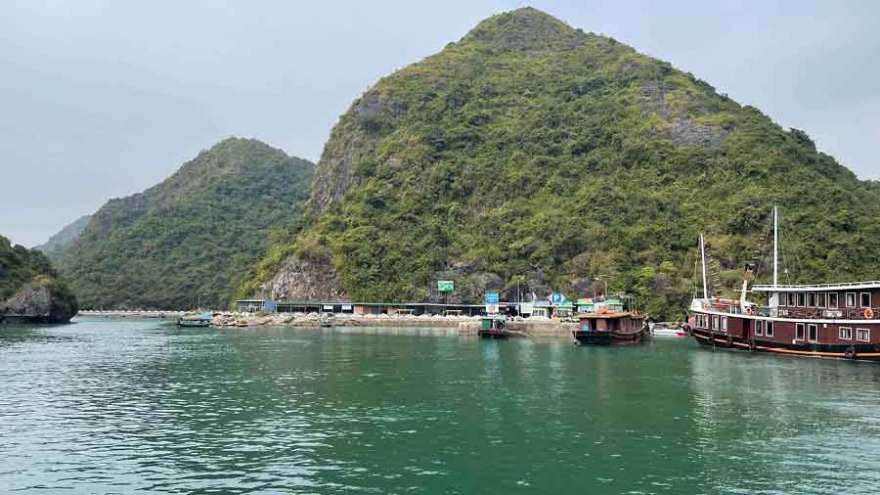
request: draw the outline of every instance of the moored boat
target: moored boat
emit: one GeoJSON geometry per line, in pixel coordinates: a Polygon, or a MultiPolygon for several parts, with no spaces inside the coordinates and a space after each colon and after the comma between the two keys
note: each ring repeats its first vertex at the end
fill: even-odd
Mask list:
{"type": "Polygon", "coordinates": [[[185,327],[205,327],[210,326],[213,318],[213,313],[207,312],[183,315],[178,320],[178,326],[185,327]]]}
{"type": "Polygon", "coordinates": [[[478,331],[478,336],[491,339],[505,339],[509,337],[511,332],[505,327],[506,319],[504,316],[496,315],[489,315],[481,318],[481,325],[478,331]]]}
{"type": "Polygon", "coordinates": [[[793,356],[832,358],[872,361],[880,361],[880,307],[880,281],[850,282],[831,284],[781,285],[778,282],[778,212],[774,209],[773,277],[771,285],[755,285],[748,289],[752,271],[746,267],[739,300],[710,297],[707,288],[705,241],[700,237],[703,297],[693,299],[690,309],[694,316],[692,335],[702,345],[793,356]],[[763,294],[767,300],[766,306],[747,301],[749,292],[763,294]]]}
{"type": "Polygon", "coordinates": [[[588,299],[579,301],[578,327],[572,333],[576,343],[583,345],[604,345],[638,343],[643,340],[644,332],[644,323],[643,316],[634,309],[634,301],[626,296],[617,296],[606,299],[588,299]]]}
{"type": "Polygon", "coordinates": [[[664,322],[659,322],[650,326],[649,328],[651,336],[656,337],[681,338],[686,338],[688,334],[685,328],[664,322]]]}

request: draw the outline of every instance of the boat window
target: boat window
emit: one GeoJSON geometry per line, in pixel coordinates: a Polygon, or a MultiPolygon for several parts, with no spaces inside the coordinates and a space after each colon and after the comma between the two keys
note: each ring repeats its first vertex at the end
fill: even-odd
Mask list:
{"type": "Polygon", "coordinates": [[[860,328],[856,328],[856,340],[863,342],[870,342],[870,329],[860,328]]]}
{"type": "Polygon", "coordinates": [[[755,322],[755,335],[758,336],[763,336],[763,321],[759,320],[755,322]]]}
{"type": "Polygon", "coordinates": [[[839,338],[842,340],[852,340],[852,328],[848,327],[840,327],[839,330],[839,338]]]}
{"type": "Polygon", "coordinates": [[[787,306],[791,307],[795,307],[796,305],[796,294],[794,293],[787,293],[787,306]]]}
{"type": "Polygon", "coordinates": [[[871,293],[869,292],[862,292],[860,295],[860,307],[863,308],[870,308],[871,306],[871,293]]]}
{"type": "Polygon", "coordinates": [[[856,303],[856,294],[852,292],[846,292],[845,297],[846,307],[851,308],[855,307],[856,303]]]}
{"type": "Polygon", "coordinates": [[[712,319],[712,327],[714,330],[718,330],[720,328],[719,323],[719,317],[717,316],[713,316],[712,319]]]}
{"type": "Polygon", "coordinates": [[[816,324],[809,324],[807,325],[808,335],[808,340],[811,342],[816,342],[818,339],[818,328],[816,324]]]}
{"type": "Polygon", "coordinates": [[[770,321],[766,321],[766,329],[765,333],[767,337],[773,337],[774,333],[774,322],[770,321]]]}
{"type": "Polygon", "coordinates": [[[806,305],[806,300],[805,293],[798,293],[797,296],[797,306],[802,307],[806,305]]]}
{"type": "Polygon", "coordinates": [[[823,308],[823,310],[826,306],[826,294],[824,293],[819,293],[817,294],[816,295],[816,306],[819,308],[823,308]]]}
{"type": "Polygon", "coordinates": [[[804,340],[805,334],[805,325],[802,323],[797,323],[796,326],[796,332],[795,339],[798,340],[804,340]]]}
{"type": "Polygon", "coordinates": [[[807,294],[807,306],[810,307],[815,307],[816,305],[816,294],[812,293],[808,293],[810,294],[807,294]]]}
{"type": "Polygon", "coordinates": [[[728,330],[728,318],[726,317],[722,317],[721,320],[721,330],[725,332],[728,330]]]}
{"type": "Polygon", "coordinates": [[[827,294],[827,307],[830,309],[837,309],[838,307],[838,295],[836,292],[832,292],[827,294]]]}

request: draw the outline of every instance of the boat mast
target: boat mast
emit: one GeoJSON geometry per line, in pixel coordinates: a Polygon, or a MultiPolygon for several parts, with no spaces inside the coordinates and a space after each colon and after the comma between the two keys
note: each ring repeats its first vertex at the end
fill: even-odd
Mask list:
{"type": "Polygon", "coordinates": [[[775,289],[778,285],[778,206],[774,205],[774,246],[773,275],[773,285],[775,289]]]}
{"type": "Polygon", "coordinates": [[[700,248],[701,252],[702,272],[703,293],[704,299],[708,299],[707,281],[706,268],[706,255],[705,251],[704,238],[702,232],[700,235],[700,248]]]}

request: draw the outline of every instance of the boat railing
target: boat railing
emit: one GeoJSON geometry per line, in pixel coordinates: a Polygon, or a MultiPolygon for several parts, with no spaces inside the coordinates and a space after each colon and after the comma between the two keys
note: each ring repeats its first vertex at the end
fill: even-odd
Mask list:
{"type": "Polygon", "coordinates": [[[782,284],[778,285],[756,285],[752,287],[751,291],[767,292],[771,292],[779,290],[785,291],[798,290],[808,291],[814,289],[845,288],[870,288],[880,286],[880,281],[863,281],[861,282],[848,282],[840,283],[818,284],[798,285],[792,284],[786,285],[782,284]]]}
{"type": "Polygon", "coordinates": [[[709,311],[734,315],[748,314],[746,315],[779,318],[804,319],[827,319],[864,320],[868,321],[880,319],[880,308],[847,308],[833,309],[811,308],[772,308],[768,306],[751,305],[745,313],[738,304],[728,304],[711,302],[708,306],[709,311]]]}

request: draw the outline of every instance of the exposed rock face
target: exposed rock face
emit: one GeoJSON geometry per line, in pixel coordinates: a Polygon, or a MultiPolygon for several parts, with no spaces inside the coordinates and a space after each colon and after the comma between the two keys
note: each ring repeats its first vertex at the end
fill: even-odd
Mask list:
{"type": "Polygon", "coordinates": [[[274,277],[266,284],[267,294],[272,300],[325,301],[342,301],[347,299],[343,286],[339,281],[328,259],[304,261],[298,260],[291,256],[282,264],[274,277]]]}
{"type": "Polygon", "coordinates": [[[725,135],[724,130],[711,126],[698,124],[690,121],[680,120],[673,123],[669,130],[669,134],[675,144],[687,146],[698,146],[706,148],[713,148],[718,146],[722,141],[725,135]]]}
{"type": "Polygon", "coordinates": [[[51,287],[46,285],[26,284],[0,307],[0,313],[5,320],[52,323],[66,323],[77,313],[76,305],[62,302],[54,295],[51,287]]]}
{"type": "Polygon", "coordinates": [[[13,246],[7,238],[0,236],[0,321],[19,321],[43,323],[59,323],[69,321],[78,311],[77,299],[52,267],[46,255],[35,249],[28,249],[19,245],[13,246]]]}

